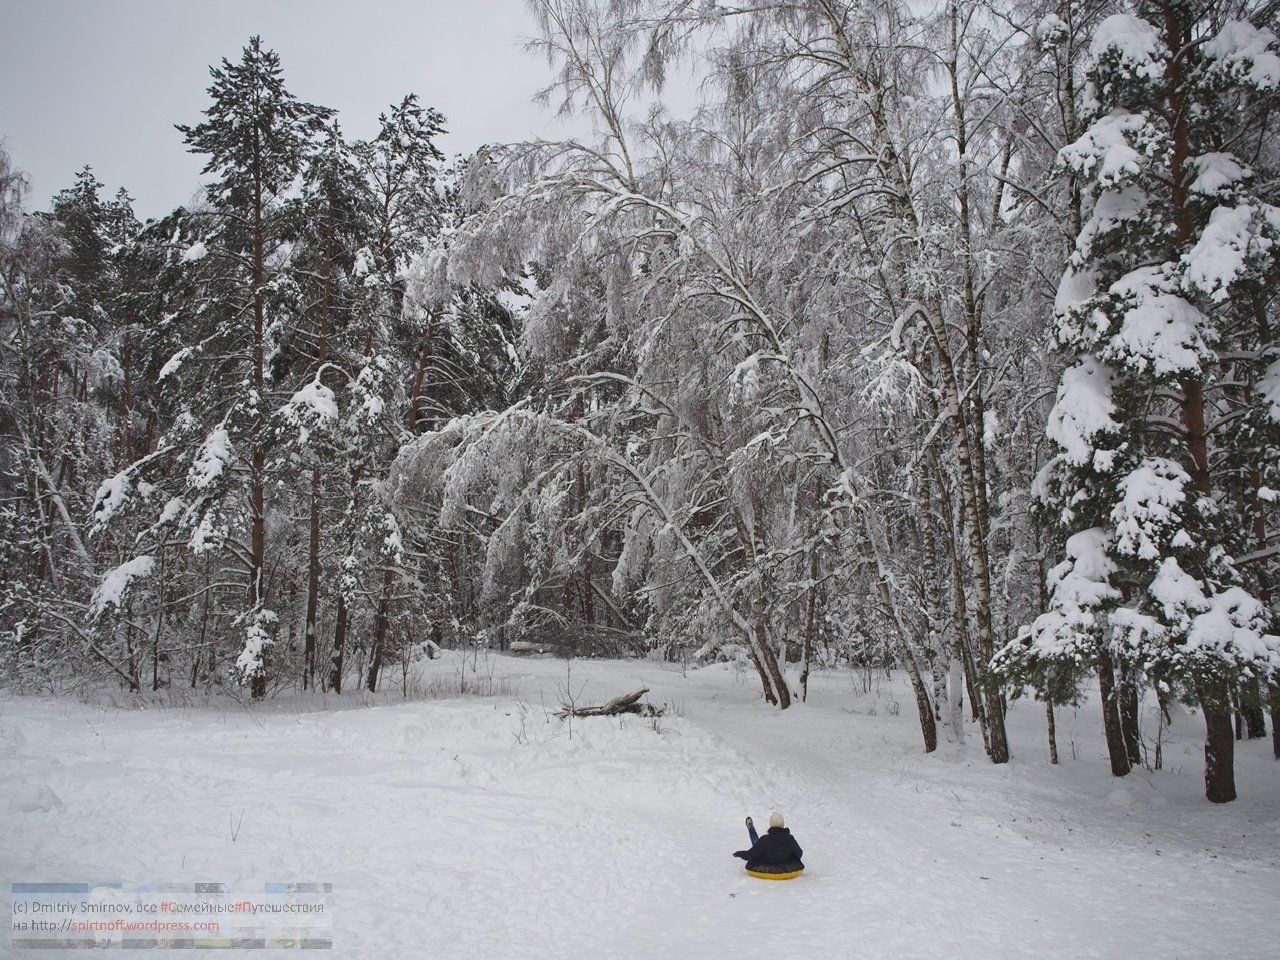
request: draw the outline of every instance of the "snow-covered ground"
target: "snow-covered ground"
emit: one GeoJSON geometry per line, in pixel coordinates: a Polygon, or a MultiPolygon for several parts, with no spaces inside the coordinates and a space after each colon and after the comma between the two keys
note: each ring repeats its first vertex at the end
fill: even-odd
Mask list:
{"type": "Polygon", "coordinates": [[[1175,718],[1163,770],[1110,778],[1096,705],[1058,711],[1061,766],[1048,765],[1042,704],[1017,702],[1009,715],[1014,761],[998,768],[985,761],[977,734],[925,756],[906,683],[833,671],[814,677],[808,702],[781,713],[762,704],[755,676],[725,665],[694,670],[650,662],[565,661],[451,655],[422,666],[415,686],[434,695],[406,702],[394,694],[290,697],[251,707],[224,700],[147,708],[13,697],[0,701],[0,877],[6,881],[314,881],[334,883],[334,955],[355,958],[894,958],[1260,958],[1276,956],[1276,899],[1280,889],[1280,770],[1267,740],[1237,744],[1237,802],[1217,807],[1203,800],[1202,722],[1183,713],[1175,718]],[[806,874],[786,883],[750,879],[730,853],[747,845],[743,817],[763,819],[780,809],[806,852],[806,874]],[[644,684],[672,716],[558,720],[553,713],[567,689],[581,702],[599,703],[644,684]],[[440,698],[464,676],[494,696],[440,698]]]}

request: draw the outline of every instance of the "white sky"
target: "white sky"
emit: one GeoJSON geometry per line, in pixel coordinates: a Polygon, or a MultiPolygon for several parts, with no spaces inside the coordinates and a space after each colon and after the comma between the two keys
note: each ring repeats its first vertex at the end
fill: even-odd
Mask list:
{"type": "Polygon", "coordinates": [[[545,61],[521,49],[534,26],[521,0],[215,0],[0,0],[0,131],[14,166],[27,172],[33,184],[28,209],[46,209],[52,194],[72,184],[76,172],[88,163],[110,196],[121,185],[129,190],[140,218],[162,215],[196,194],[204,158],[187,153],[174,123],[197,124],[208,104],[209,68],[225,58],[237,63],[250,35],[256,34],[281,57],[286,87],[299,99],[337,109],[345,134],[353,140],[374,135],[379,113],[411,91],[447,116],[449,135],[438,143],[447,155],[469,153],[483,144],[562,134],[564,127],[530,100],[552,75],[545,61]]]}

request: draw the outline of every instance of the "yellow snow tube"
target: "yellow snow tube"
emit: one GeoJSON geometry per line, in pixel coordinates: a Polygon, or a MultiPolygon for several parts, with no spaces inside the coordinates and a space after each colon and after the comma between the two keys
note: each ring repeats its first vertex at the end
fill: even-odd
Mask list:
{"type": "Polygon", "coordinates": [[[761,879],[774,880],[785,880],[794,878],[800,876],[803,871],[803,868],[781,873],[775,872],[766,872],[748,867],[746,872],[750,875],[761,879]]]}

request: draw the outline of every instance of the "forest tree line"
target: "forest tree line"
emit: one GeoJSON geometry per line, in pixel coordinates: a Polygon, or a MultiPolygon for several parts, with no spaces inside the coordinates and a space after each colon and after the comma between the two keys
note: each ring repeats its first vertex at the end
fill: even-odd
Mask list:
{"type": "Polygon", "coordinates": [[[1113,773],[1160,762],[1161,730],[1139,730],[1139,698],[1153,693],[1163,726],[1175,701],[1204,714],[1208,798],[1232,800],[1234,738],[1264,735],[1280,714],[1280,640],[1275,635],[1280,367],[1270,333],[1277,319],[1279,4],[1242,2],[902,3],[798,0],[755,8],[689,0],[534,0],[539,48],[558,72],[545,102],[591,120],[591,139],[500,145],[448,166],[434,144],[445,119],[411,95],[388,110],[374,139],[347,143],[332,112],[288,93],[278,57],[253,38],[240,60],[215,67],[205,119],[177,131],[208,163],[205,201],[143,225],[85,169],[47,213],[23,214],[22,175],[4,168],[0,258],[5,675],[28,687],[109,675],[132,689],[239,682],[256,698],[281,685],[375,688],[425,646],[465,643],[680,658],[741,657],[779,708],[806,694],[810,667],[850,663],[902,668],[911,684],[926,752],[973,723],[992,762],[1008,760],[1007,700],[1031,692],[1052,712],[1097,683],[1113,773]],[[704,94],[694,115],[676,119],[660,107],[665,83],[694,71],[704,94]]]}

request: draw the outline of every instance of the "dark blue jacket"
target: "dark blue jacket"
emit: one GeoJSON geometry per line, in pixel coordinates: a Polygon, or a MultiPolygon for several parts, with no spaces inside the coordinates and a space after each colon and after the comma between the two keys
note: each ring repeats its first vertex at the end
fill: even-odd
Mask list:
{"type": "Polygon", "coordinates": [[[802,868],[802,849],[786,827],[770,827],[767,833],[761,837],[749,850],[734,852],[734,856],[748,861],[748,868],[755,864],[774,865],[795,864],[802,868]]]}

